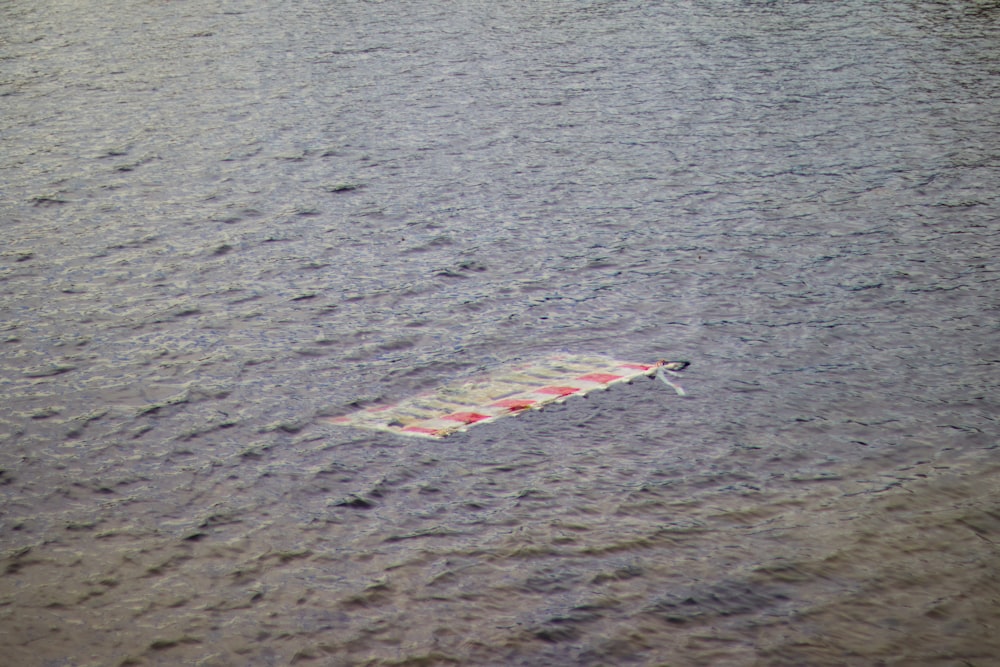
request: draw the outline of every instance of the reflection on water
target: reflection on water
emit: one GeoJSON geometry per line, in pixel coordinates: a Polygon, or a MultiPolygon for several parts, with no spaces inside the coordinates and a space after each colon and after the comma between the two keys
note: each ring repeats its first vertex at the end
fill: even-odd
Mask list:
{"type": "Polygon", "coordinates": [[[2,16],[0,189],[5,241],[0,249],[0,459],[3,652],[18,665],[539,665],[987,665],[999,653],[993,605],[1000,527],[997,474],[997,183],[999,6],[994,2],[808,3],[777,2],[567,3],[224,2],[205,4],[124,2],[113,15],[91,3],[6,3],[2,16]],[[439,442],[326,427],[318,418],[404,397],[511,362],[563,350],[629,359],[690,358],[684,396],[646,380],[439,442]]]}

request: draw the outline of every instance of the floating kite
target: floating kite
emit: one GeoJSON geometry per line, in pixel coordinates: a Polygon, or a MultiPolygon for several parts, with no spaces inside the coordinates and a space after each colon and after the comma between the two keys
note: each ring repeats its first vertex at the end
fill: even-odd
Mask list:
{"type": "Polygon", "coordinates": [[[565,400],[571,396],[580,396],[643,376],[657,376],[680,395],[684,395],[683,389],[666,379],[665,372],[674,375],[689,364],[685,361],[660,361],[650,364],[621,361],[595,356],[560,355],[525,365],[502,368],[488,376],[454,385],[446,385],[433,392],[391,405],[372,406],[351,414],[327,419],[329,423],[371,430],[388,431],[404,435],[432,438],[441,438],[464,430],[473,425],[486,423],[565,400]]]}

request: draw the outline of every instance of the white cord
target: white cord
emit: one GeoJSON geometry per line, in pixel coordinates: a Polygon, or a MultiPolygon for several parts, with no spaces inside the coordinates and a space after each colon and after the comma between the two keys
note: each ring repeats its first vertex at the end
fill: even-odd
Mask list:
{"type": "Polygon", "coordinates": [[[687,395],[684,389],[679,385],[669,380],[666,375],[668,373],[674,376],[679,376],[678,373],[666,369],[661,365],[656,372],[656,377],[668,386],[674,389],[678,396],[685,396],[687,395]]]}

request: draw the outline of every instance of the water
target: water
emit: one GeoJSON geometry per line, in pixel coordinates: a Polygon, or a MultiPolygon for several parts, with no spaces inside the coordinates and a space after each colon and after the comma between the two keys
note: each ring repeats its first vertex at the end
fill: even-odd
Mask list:
{"type": "Polygon", "coordinates": [[[995,665],[1000,486],[997,480],[998,222],[1000,4],[993,2],[422,2],[121,2],[112,13],[99,3],[51,0],[0,7],[0,192],[4,242],[0,251],[0,481],[3,487],[0,628],[4,655],[15,665],[995,665]],[[410,395],[502,365],[565,350],[641,361],[686,357],[685,398],[650,380],[434,442],[337,428],[318,419],[410,395]]]}

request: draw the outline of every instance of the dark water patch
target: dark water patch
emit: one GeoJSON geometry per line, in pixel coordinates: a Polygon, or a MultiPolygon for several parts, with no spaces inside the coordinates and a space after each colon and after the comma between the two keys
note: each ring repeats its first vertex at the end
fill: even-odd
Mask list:
{"type": "Polygon", "coordinates": [[[704,589],[691,589],[674,592],[653,602],[649,609],[649,613],[670,623],[711,622],[716,617],[749,614],[772,614],[776,612],[772,608],[788,604],[789,598],[786,594],[746,582],[728,581],[718,584],[714,584],[704,589]]]}

